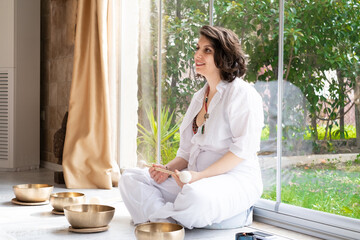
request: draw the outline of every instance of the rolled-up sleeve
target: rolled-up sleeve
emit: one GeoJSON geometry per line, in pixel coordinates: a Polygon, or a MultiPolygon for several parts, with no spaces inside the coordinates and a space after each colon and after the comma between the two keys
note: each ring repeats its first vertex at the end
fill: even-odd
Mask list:
{"type": "Polygon", "coordinates": [[[233,142],[230,146],[229,150],[241,159],[251,159],[260,150],[261,132],[264,125],[263,106],[261,96],[257,93],[255,89],[250,86],[246,88],[234,90],[231,96],[228,111],[228,115],[233,142]]]}

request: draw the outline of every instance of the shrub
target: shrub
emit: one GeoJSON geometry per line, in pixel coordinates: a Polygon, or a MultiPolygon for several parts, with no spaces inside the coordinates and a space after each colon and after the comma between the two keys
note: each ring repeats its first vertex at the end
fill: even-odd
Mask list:
{"type": "MultiPolygon", "coordinates": [[[[356,127],[352,125],[346,125],[344,126],[345,134],[345,139],[349,139],[356,138],[356,127]]],[[[290,129],[294,132],[294,131],[299,133],[303,132],[303,139],[306,140],[312,140],[311,133],[311,127],[309,127],[309,129],[305,131],[301,131],[300,129],[297,130],[293,128],[287,128],[290,129]]],[[[340,138],[339,130],[339,126],[334,125],[331,130],[331,139],[334,140],[339,140],[340,138]]],[[[318,124],[317,128],[318,138],[319,140],[323,140],[325,136],[325,132],[326,128],[325,126],[319,126],[318,124]]],[[[267,125],[263,128],[261,136],[261,140],[268,140],[269,138],[269,126],[267,125]]],[[[329,128],[328,130],[327,136],[327,140],[330,140],[329,132],[329,128]]]]}
{"type": "MultiPolygon", "coordinates": [[[[177,135],[180,125],[180,120],[174,124],[172,124],[174,113],[169,114],[169,109],[164,107],[161,111],[161,115],[160,119],[161,123],[160,129],[161,133],[161,163],[165,164],[171,160],[176,156],[177,149],[179,145],[179,134],[177,135]]],[[[156,159],[157,139],[158,125],[153,112],[153,110],[151,107],[146,111],[147,115],[147,120],[150,127],[149,130],[139,123],[138,124],[138,130],[139,136],[137,140],[138,146],[138,152],[146,161],[155,163],[156,159]]]]}

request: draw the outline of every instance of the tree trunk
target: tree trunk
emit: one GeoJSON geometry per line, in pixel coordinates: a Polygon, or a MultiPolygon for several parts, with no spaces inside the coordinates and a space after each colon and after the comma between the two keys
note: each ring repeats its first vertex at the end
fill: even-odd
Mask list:
{"type": "MultiPolygon", "coordinates": [[[[277,109],[277,97],[278,93],[277,92],[277,88],[273,88],[271,87],[269,88],[270,92],[269,109],[269,140],[273,140],[276,139],[277,135],[276,124],[277,126],[277,114],[278,116],[277,109]]],[[[279,127],[281,127],[280,125],[279,127]]]]}
{"type": "Polygon", "coordinates": [[[359,105],[355,105],[355,116],[356,132],[356,143],[357,147],[360,147],[360,116],[359,105]]]}
{"type": "Polygon", "coordinates": [[[307,117],[308,111],[307,106],[306,102],[307,103],[306,99],[303,95],[302,98],[303,101],[302,102],[303,113],[304,111],[303,117],[304,119],[302,125],[303,130],[305,130],[307,126],[307,117]]]}
{"type": "Polygon", "coordinates": [[[337,70],[337,76],[339,84],[340,93],[342,93],[339,96],[340,106],[339,110],[340,120],[340,139],[345,139],[344,118],[344,112],[345,114],[344,105],[344,80],[342,77],[341,71],[339,70],[337,70]]]}
{"type": "MultiPolygon", "coordinates": [[[[172,76],[170,87],[170,88],[174,94],[177,90],[176,87],[176,83],[179,82],[179,78],[177,77],[178,75],[174,76],[172,76]]],[[[181,4],[182,0],[177,0],[176,3],[176,17],[179,19],[181,19],[181,4]]],[[[169,104],[169,113],[173,113],[176,109],[172,107],[172,104],[169,104]]],[[[172,120],[172,124],[175,124],[176,120],[176,118],[175,116],[172,120]]]]}
{"type": "Polygon", "coordinates": [[[360,76],[357,76],[356,79],[354,89],[354,93],[355,111],[355,115],[356,133],[356,143],[357,147],[360,147],[360,76]]]}
{"type": "Polygon", "coordinates": [[[316,119],[317,121],[316,116],[315,114],[311,114],[311,122],[312,132],[312,136],[315,141],[318,140],[317,124],[316,119]]]}
{"type": "Polygon", "coordinates": [[[177,16],[180,20],[181,18],[181,4],[182,0],[177,0],[176,3],[176,18],[177,16]]]}

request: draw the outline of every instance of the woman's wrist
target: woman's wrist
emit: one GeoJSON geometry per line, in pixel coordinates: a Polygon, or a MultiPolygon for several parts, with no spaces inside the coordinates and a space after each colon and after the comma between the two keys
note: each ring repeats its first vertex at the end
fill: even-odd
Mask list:
{"type": "Polygon", "coordinates": [[[199,179],[203,179],[204,177],[204,173],[205,172],[201,171],[199,173],[199,179]]]}
{"type": "Polygon", "coordinates": [[[199,173],[198,171],[198,176],[199,180],[207,177],[206,174],[206,172],[204,171],[200,171],[199,173]]]}

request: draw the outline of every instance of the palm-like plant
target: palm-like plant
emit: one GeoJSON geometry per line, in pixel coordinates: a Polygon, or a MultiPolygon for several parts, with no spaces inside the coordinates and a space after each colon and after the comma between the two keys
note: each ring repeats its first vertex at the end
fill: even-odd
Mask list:
{"type": "MultiPolygon", "coordinates": [[[[165,164],[174,158],[176,155],[179,139],[174,135],[178,132],[180,125],[180,120],[173,125],[172,122],[174,115],[174,111],[169,115],[169,108],[168,107],[161,109],[160,123],[161,139],[160,143],[161,149],[161,163],[165,164]]],[[[156,152],[158,140],[157,138],[158,130],[158,125],[153,112],[153,108],[151,106],[146,112],[147,118],[150,128],[151,129],[147,129],[142,125],[138,122],[138,130],[139,134],[138,141],[138,146],[141,151],[140,155],[145,155],[146,160],[150,162],[156,162],[156,152]]]]}

